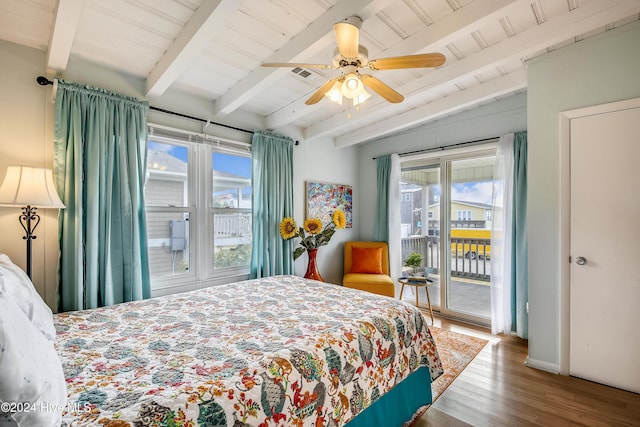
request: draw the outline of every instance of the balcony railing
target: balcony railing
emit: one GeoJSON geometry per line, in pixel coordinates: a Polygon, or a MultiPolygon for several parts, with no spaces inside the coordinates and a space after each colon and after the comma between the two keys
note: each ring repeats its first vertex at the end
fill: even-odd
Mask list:
{"type": "MultiPolygon", "coordinates": [[[[451,277],[468,278],[483,281],[490,281],[490,239],[451,238],[451,277]]],[[[416,252],[422,255],[424,267],[432,268],[435,274],[439,274],[440,256],[440,236],[411,236],[401,239],[402,255],[403,260],[407,258],[411,253],[416,252]]]]}
{"type": "Polygon", "coordinates": [[[238,237],[250,235],[252,232],[251,217],[251,213],[236,213],[224,214],[216,213],[214,216],[214,232],[216,238],[233,237],[238,237]]]}

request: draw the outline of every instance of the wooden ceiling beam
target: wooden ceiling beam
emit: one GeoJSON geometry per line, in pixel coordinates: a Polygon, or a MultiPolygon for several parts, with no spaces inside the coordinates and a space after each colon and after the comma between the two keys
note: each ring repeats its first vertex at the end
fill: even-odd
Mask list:
{"type": "Polygon", "coordinates": [[[62,72],[66,69],[77,30],[84,7],[85,0],[59,0],[56,9],[51,32],[49,47],[47,54],[47,70],[53,74],[62,72]]]}
{"type": "Polygon", "coordinates": [[[185,26],[183,30],[148,75],[146,81],[146,96],[157,97],[162,95],[190,64],[197,60],[199,56],[213,37],[218,32],[225,31],[224,23],[228,20],[232,12],[238,8],[241,3],[236,0],[205,0],[196,11],[191,19],[185,26]]]}

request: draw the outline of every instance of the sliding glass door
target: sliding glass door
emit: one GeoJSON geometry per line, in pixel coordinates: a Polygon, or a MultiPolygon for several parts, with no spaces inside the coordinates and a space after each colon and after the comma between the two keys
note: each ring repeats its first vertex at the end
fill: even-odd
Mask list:
{"type": "MultiPolygon", "coordinates": [[[[402,258],[404,262],[411,254],[420,253],[425,273],[434,283],[428,289],[432,306],[441,313],[488,325],[490,321],[490,300],[491,224],[494,153],[493,148],[461,154],[406,160],[402,162],[401,187],[402,258]]],[[[425,288],[417,288],[420,305],[426,306],[427,301],[425,288]]],[[[415,303],[414,287],[402,297],[415,303]]]]}
{"type": "MultiPolygon", "coordinates": [[[[428,288],[432,306],[436,308],[440,306],[440,210],[441,191],[440,178],[440,163],[430,163],[419,162],[413,165],[409,163],[403,164],[401,175],[401,242],[403,266],[406,259],[413,254],[419,254],[424,270],[434,284],[428,288]]],[[[419,292],[419,300],[426,303],[427,299],[425,288],[412,288],[413,292],[419,292]]],[[[405,274],[409,274],[409,267],[404,267],[405,274]]],[[[410,299],[415,301],[414,296],[410,299]]]]}
{"type": "Polygon", "coordinates": [[[494,155],[490,155],[446,161],[448,184],[448,211],[446,227],[449,238],[449,270],[450,277],[447,282],[446,291],[447,310],[460,314],[487,319],[491,316],[490,293],[490,255],[492,200],[494,155]]]}

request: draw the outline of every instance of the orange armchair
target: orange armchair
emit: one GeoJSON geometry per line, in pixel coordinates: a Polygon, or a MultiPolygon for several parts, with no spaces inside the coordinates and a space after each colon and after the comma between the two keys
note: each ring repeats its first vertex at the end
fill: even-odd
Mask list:
{"type": "Polygon", "coordinates": [[[395,287],[394,282],[389,275],[389,260],[388,247],[386,242],[345,242],[344,247],[344,267],[343,286],[366,291],[377,294],[393,297],[395,296],[395,287]]]}

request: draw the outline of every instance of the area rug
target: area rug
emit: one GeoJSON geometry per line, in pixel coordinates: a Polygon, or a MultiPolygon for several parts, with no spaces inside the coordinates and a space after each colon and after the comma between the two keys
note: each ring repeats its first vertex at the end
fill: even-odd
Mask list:
{"type": "MultiPolygon", "coordinates": [[[[457,377],[485,346],[488,342],[487,340],[442,329],[431,325],[429,328],[436,344],[437,350],[443,365],[444,373],[432,383],[432,404],[438,398],[453,381],[457,377]]],[[[419,408],[410,421],[404,423],[402,427],[411,427],[423,415],[430,405],[419,408]]]]}
{"type": "Polygon", "coordinates": [[[435,401],[453,381],[475,357],[484,347],[488,342],[487,340],[442,329],[434,326],[429,327],[435,342],[444,369],[444,373],[432,383],[432,400],[435,401]]]}

